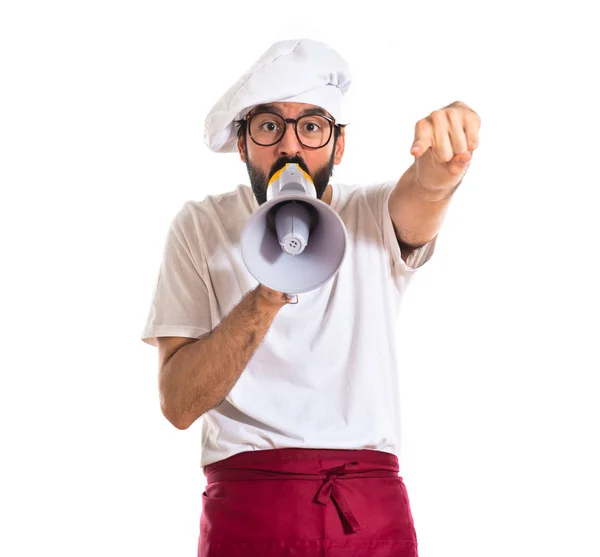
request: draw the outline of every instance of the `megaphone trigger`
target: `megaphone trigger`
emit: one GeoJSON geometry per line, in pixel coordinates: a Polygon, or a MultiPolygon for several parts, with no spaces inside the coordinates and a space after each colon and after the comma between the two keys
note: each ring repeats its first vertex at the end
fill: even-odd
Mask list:
{"type": "Polygon", "coordinates": [[[286,294],[286,298],[288,301],[287,303],[293,305],[299,304],[298,303],[298,296],[294,294],[286,294]],[[295,301],[291,301],[289,300],[295,299],[295,301]]]}

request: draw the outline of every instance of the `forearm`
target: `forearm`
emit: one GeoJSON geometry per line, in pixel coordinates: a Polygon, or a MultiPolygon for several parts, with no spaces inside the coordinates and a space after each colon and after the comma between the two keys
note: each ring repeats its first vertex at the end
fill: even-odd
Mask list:
{"type": "Polygon", "coordinates": [[[278,312],[287,303],[283,299],[279,300],[271,292],[265,295],[265,288],[260,285],[257,289],[250,291],[222,322],[207,336],[181,347],[167,362],[161,375],[161,392],[164,399],[163,404],[169,419],[177,428],[186,429],[203,414],[221,403],[231,390],[264,338],[278,312]]]}
{"type": "Polygon", "coordinates": [[[391,195],[389,205],[390,215],[392,219],[396,233],[400,242],[415,247],[423,245],[432,240],[438,233],[444,220],[452,198],[452,194],[458,186],[451,188],[439,188],[425,187],[417,180],[415,163],[404,172],[391,195]]]}

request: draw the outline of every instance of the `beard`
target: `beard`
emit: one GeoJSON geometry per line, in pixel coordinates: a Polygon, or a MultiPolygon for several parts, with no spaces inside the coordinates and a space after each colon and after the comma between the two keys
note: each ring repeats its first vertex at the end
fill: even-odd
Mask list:
{"type": "Polygon", "coordinates": [[[311,175],[304,161],[299,156],[291,157],[281,157],[272,165],[268,177],[262,170],[255,166],[250,161],[246,145],[244,145],[244,149],[246,157],[246,164],[252,189],[259,205],[264,204],[267,200],[267,186],[270,179],[273,175],[287,163],[296,163],[312,178],[318,199],[321,199],[329,183],[329,180],[333,173],[335,150],[335,142],[329,161],[315,172],[314,176],[311,175]]]}

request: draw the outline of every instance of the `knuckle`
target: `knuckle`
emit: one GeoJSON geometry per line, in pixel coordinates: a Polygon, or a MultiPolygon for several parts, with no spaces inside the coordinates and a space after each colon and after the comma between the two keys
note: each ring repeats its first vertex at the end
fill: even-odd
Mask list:
{"type": "Polygon", "coordinates": [[[472,110],[468,110],[465,117],[474,120],[480,120],[479,114],[472,110]]]}
{"type": "Polygon", "coordinates": [[[415,132],[420,133],[422,133],[427,123],[425,119],[420,119],[415,125],[415,132]]]}
{"type": "Polygon", "coordinates": [[[437,110],[433,111],[430,115],[431,119],[435,122],[440,121],[446,118],[445,112],[442,108],[441,110],[437,110]]]}
{"type": "Polygon", "coordinates": [[[476,112],[472,111],[471,111],[466,114],[466,118],[468,121],[473,123],[479,126],[481,122],[481,118],[480,117],[476,112]]]}
{"type": "Polygon", "coordinates": [[[462,120],[461,114],[457,110],[451,109],[447,111],[447,116],[449,120],[452,124],[460,124],[462,120]]]}

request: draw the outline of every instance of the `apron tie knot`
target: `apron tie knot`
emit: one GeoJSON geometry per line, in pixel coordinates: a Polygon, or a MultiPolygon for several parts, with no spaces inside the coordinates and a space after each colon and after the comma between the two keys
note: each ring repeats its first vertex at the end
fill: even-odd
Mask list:
{"type": "Polygon", "coordinates": [[[331,469],[327,471],[327,475],[325,481],[317,493],[316,498],[316,502],[326,506],[331,498],[336,502],[341,511],[351,528],[353,532],[360,531],[362,527],[338,487],[336,481],[339,477],[353,472],[350,467],[360,465],[356,462],[348,462],[342,466],[331,469]]]}

